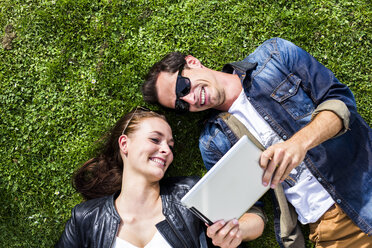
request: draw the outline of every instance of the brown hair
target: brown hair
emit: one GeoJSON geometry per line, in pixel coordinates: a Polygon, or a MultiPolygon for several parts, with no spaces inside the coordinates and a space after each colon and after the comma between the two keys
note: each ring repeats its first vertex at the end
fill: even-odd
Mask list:
{"type": "Polygon", "coordinates": [[[160,118],[166,121],[164,116],[152,111],[148,111],[141,109],[136,109],[125,115],[119,120],[107,135],[103,137],[105,141],[104,144],[98,152],[97,156],[90,159],[83,164],[73,175],[73,187],[87,200],[113,194],[121,188],[123,168],[123,161],[120,152],[118,140],[123,133],[127,135],[135,132],[143,119],[150,118],[160,118]]]}
{"type": "Polygon", "coordinates": [[[179,52],[172,52],[167,55],[161,60],[154,64],[148,73],[143,84],[141,89],[143,96],[144,101],[151,103],[157,103],[159,102],[156,89],[156,82],[160,72],[165,72],[174,73],[183,67],[187,68],[186,60],[185,59],[186,55],[179,52]]]}

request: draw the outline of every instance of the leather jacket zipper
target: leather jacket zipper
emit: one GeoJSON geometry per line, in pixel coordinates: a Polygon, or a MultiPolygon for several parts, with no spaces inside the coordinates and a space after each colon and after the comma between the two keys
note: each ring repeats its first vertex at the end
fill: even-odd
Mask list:
{"type": "Polygon", "coordinates": [[[184,242],[183,240],[178,233],[177,230],[176,231],[174,227],[171,222],[172,221],[168,221],[170,220],[166,217],[166,221],[168,222],[169,226],[170,226],[177,237],[181,242],[184,248],[187,248],[187,246],[184,242]]]}
{"type": "Polygon", "coordinates": [[[114,222],[115,226],[116,224],[115,231],[114,235],[111,241],[111,243],[109,247],[112,248],[114,243],[115,237],[116,239],[116,233],[117,235],[120,224],[121,219],[120,221],[119,219],[119,223],[116,219],[114,222]]]}

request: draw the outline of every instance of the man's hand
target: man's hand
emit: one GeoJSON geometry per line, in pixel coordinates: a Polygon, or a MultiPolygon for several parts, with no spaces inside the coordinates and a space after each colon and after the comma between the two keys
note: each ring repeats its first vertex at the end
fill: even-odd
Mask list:
{"type": "Polygon", "coordinates": [[[291,171],[293,169],[301,163],[305,157],[307,151],[327,140],[335,136],[343,127],[343,122],[337,115],[330,111],[322,111],[306,126],[296,133],[288,140],[282,143],[275,144],[263,152],[260,159],[260,166],[264,169],[264,173],[262,183],[266,186],[272,178],[271,184],[271,188],[275,188],[278,183],[284,181],[291,171]]]}
{"type": "Polygon", "coordinates": [[[275,188],[278,183],[282,183],[292,170],[300,164],[303,160],[306,154],[307,150],[302,144],[297,142],[290,139],[290,140],[280,143],[278,143],[270,147],[262,153],[260,160],[260,164],[264,171],[263,179],[262,181],[265,186],[269,184],[271,178],[271,188],[275,188]]]}
{"type": "Polygon", "coordinates": [[[211,238],[214,245],[217,246],[224,248],[234,248],[238,246],[242,242],[242,238],[241,231],[239,228],[239,224],[238,220],[234,219],[226,223],[225,221],[221,220],[216,222],[212,225],[207,228],[207,236],[211,238]]]}

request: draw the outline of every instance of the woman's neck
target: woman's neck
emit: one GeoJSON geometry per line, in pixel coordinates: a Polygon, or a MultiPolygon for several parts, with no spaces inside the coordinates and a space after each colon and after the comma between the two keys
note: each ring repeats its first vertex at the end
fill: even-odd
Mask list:
{"type": "Polygon", "coordinates": [[[115,201],[115,205],[120,215],[131,216],[131,215],[135,216],[139,214],[143,217],[146,217],[147,214],[151,216],[158,212],[161,207],[160,187],[159,182],[150,183],[143,178],[137,176],[133,176],[125,179],[123,174],[123,181],[121,191],[118,197],[115,201]],[[135,180],[132,179],[135,178],[135,180]]]}
{"type": "Polygon", "coordinates": [[[146,178],[136,175],[125,178],[123,174],[122,189],[118,197],[115,201],[115,206],[121,219],[118,231],[117,236],[140,247],[145,246],[153,237],[156,231],[156,224],[160,222],[165,218],[162,212],[162,203],[160,195],[160,187],[159,182],[149,183],[146,178]]]}

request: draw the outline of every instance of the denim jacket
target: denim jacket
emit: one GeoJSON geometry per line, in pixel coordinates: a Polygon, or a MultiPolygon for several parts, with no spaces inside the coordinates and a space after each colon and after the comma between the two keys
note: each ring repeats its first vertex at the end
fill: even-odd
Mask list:
{"type": "MultiPolygon", "coordinates": [[[[265,42],[246,58],[242,61],[225,65],[223,71],[229,73],[235,72],[240,77],[245,94],[253,106],[262,117],[283,140],[287,140],[294,134],[309,123],[314,116],[321,111],[326,110],[332,111],[340,117],[343,121],[344,128],[339,134],[308,151],[304,160],[305,165],[343,210],[360,228],[365,233],[372,236],[372,130],[357,112],[356,104],[352,93],[346,85],[340,83],[331,71],[325,67],[304,50],[285,40],[278,38],[274,38],[265,42]]],[[[225,123],[216,115],[207,121],[199,140],[199,146],[205,166],[208,170],[223,156],[238,139],[225,123]]],[[[280,230],[276,229],[278,239],[280,230]]]]}

